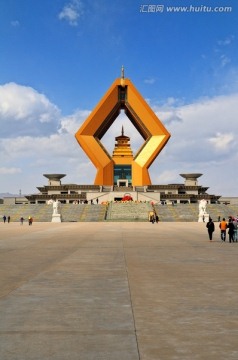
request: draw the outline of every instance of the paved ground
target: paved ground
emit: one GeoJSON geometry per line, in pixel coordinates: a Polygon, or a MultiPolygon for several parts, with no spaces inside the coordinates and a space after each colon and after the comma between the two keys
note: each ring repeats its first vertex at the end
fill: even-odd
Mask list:
{"type": "Polygon", "coordinates": [[[218,227],[216,230],[214,242],[209,243],[204,223],[161,223],[153,225],[149,223],[35,223],[31,226],[14,223],[0,224],[0,360],[7,360],[182,360],[221,360],[238,359],[238,287],[237,274],[238,244],[220,243],[218,227]]]}

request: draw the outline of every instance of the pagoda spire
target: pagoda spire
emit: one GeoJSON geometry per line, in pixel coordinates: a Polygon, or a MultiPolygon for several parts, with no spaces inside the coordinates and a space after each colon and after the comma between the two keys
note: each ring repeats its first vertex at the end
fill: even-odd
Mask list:
{"type": "Polygon", "coordinates": [[[121,71],[121,78],[124,79],[125,78],[124,75],[124,66],[122,64],[121,71]]]}
{"type": "Polygon", "coordinates": [[[123,64],[121,70],[121,86],[124,87],[125,85],[124,69],[124,68],[123,64]]]}

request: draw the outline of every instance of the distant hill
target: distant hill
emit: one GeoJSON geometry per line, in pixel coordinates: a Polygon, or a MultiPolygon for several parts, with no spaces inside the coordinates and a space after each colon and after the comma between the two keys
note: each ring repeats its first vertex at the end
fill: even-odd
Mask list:
{"type": "MultiPolygon", "coordinates": [[[[9,197],[19,197],[20,195],[18,194],[4,193],[0,193],[0,198],[9,197]]],[[[21,195],[21,196],[25,196],[23,195],[21,195]]]]}

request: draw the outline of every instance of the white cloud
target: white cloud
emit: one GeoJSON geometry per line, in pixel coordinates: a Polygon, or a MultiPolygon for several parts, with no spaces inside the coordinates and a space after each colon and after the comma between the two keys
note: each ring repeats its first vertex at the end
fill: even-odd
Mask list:
{"type": "Polygon", "coordinates": [[[156,81],[156,79],[151,77],[146,79],[145,78],[144,83],[149,84],[154,84],[156,81]]]}
{"type": "Polygon", "coordinates": [[[79,110],[74,113],[74,114],[67,116],[63,117],[60,122],[60,124],[59,133],[64,134],[64,133],[68,133],[74,135],[81,125],[89,115],[90,113],[90,111],[86,110],[79,110]]]}
{"type": "Polygon", "coordinates": [[[16,27],[17,27],[21,24],[20,23],[18,20],[15,20],[11,21],[11,26],[16,27]]]}
{"type": "Polygon", "coordinates": [[[153,106],[153,109],[161,121],[167,125],[172,123],[173,122],[182,122],[181,113],[182,103],[181,99],[179,99],[172,97],[168,97],[165,101],[161,106],[153,106]]]}
{"type": "Polygon", "coordinates": [[[45,95],[38,93],[35,89],[13,83],[9,83],[0,86],[0,117],[1,133],[0,137],[8,137],[22,135],[35,135],[48,134],[56,131],[60,114],[59,109],[47,99],[45,95]]]}
{"type": "Polygon", "coordinates": [[[72,1],[66,4],[63,9],[59,14],[58,16],[60,20],[65,20],[72,26],[77,26],[79,18],[83,15],[83,6],[81,1],[79,0],[72,0],[72,1]]]}
{"type": "Polygon", "coordinates": [[[215,137],[210,138],[209,141],[213,144],[215,149],[219,151],[225,151],[229,150],[234,139],[234,135],[231,133],[226,133],[222,134],[218,132],[215,137]]]}
{"type": "Polygon", "coordinates": [[[221,65],[221,67],[223,67],[230,63],[231,61],[226,55],[222,54],[220,57],[221,65]]]}
{"type": "Polygon", "coordinates": [[[219,40],[217,41],[218,45],[222,46],[226,46],[231,44],[235,37],[233,36],[235,35],[231,35],[231,36],[224,38],[226,39],[219,40]]]}
{"type": "Polygon", "coordinates": [[[164,184],[175,183],[175,179],[177,178],[178,174],[175,170],[166,170],[156,176],[155,181],[156,184],[164,184]]]}
{"type": "Polygon", "coordinates": [[[235,134],[238,132],[237,114],[238,110],[238,94],[216,97],[209,99],[202,99],[192,104],[169,108],[168,106],[156,110],[157,115],[167,128],[171,134],[171,138],[166,146],[150,168],[151,179],[154,184],[159,182],[166,183],[170,178],[170,182],[183,182],[179,175],[180,173],[191,172],[199,172],[205,175],[199,181],[200,184],[212,186],[212,193],[237,196],[236,178],[238,174],[235,169],[234,176],[227,181],[227,172],[229,168],[234,169],[234,164],[238,159],[238,141],[235,134]],[[167,121],[172,115],[180,117],[180,121],[167,121]],[[177,174],[173,180],[169,174],[177,174]]]}
{"type": "Polygon", "coordinates": [[[13,175],[16,174],[21,173],[21,169],[19,168],[14,168],[0,167],[0,175],[4,175],[9,174],[13,175]]]}
{"type": "Polygon", "coordinates": [[[1,152],[10,159],[19,159],[24,158],[33,159],[44,159],[47,161],[57,158],[61,159],[65,157],[73,157],[72,146],[75,142],[75,139],[71,135],[67,134],[59,135],[61,134],[52,134],[54,135],[39,137],[35,137],[25,136],[23,137],[3,139],[0,143],[1,152]]]}
{"type": "Polygon", "coordinates": [[[177,99],[173,97],[169,97],[168,99],[167,97],[166,103],[163,105],[164,109],[167,105],[167,107],[172,106],[176,106],[174,105],[178,104],[179,99],[177,99]]]}

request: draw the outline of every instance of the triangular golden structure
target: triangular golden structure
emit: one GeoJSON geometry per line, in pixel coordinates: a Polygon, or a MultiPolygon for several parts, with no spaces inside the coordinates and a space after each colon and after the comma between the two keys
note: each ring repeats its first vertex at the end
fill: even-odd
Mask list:
{"type": "Polygon", "coordinates": [[[151,184],[148,169],[170,138],[170,134],[137,90],[129,79],[125,79],[123,71],[123,76],[115,80],[109,89],[75,135],[78,142],[97,169],[94,185],[114,185],[114,166],[122,163],[122,159],[119,160],[113,159],[104,147],[100,140],[111,126],[119,114],[121,109],[124,109],[125,113],[145,141],[143,145],[135,155],[129,164],[131,167],[131,186],[145,186],[151,184]]]}

